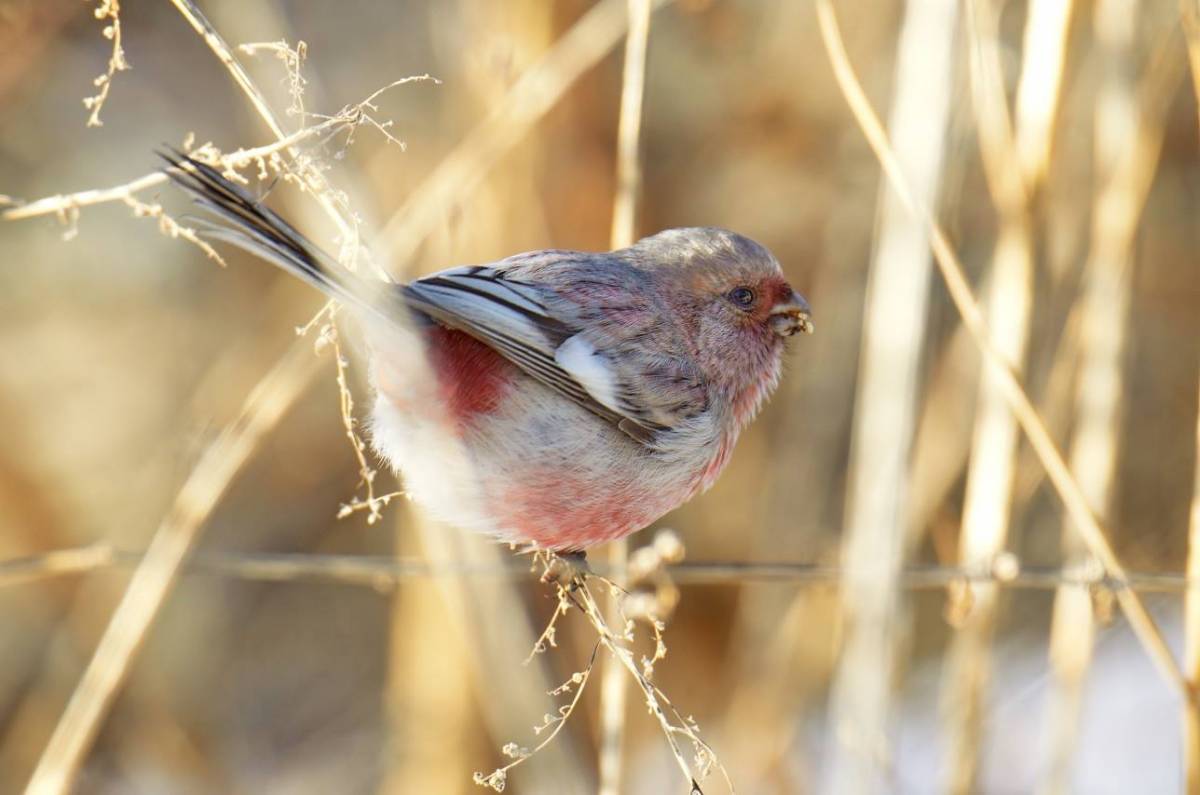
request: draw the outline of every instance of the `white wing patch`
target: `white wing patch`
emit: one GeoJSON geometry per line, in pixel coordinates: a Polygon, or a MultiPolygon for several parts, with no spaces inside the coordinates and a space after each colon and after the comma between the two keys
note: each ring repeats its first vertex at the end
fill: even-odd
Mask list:
{"type": "Polygon", "coordinates": [[[555,351],[555,362],[570,375],[599,403],[615,411],[622,412],[617,397],[617,382],[614,374],[604,358],[582,334],[576,334],[563,342],[555,351]]]}

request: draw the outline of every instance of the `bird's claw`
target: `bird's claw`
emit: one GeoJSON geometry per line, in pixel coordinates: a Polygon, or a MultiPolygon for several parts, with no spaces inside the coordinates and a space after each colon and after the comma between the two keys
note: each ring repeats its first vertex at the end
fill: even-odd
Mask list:
{"type": "Polygon", "coordinates": [[[549,564],[541,577],[541,582],[552,582],[572,592],[582,586],[587,577],[595,575],[587,561],[586,552],[580,551],[555,553],[552,557],[549,564]]]}

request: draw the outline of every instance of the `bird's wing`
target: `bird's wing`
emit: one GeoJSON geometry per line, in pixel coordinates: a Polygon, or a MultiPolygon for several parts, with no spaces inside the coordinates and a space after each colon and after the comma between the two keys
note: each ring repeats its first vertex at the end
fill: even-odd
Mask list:
{"type": "MultiPolygon", "coordinates": [[[[446,325],[464,332],[484,342],[536,380],[611,423],[638,442],[652,444],[657,435],[705,409],[703,382],[682,357],[669,354],[647,355],[641,342],[646,334],[625,322],[604,320],[604,306],[586,305],[586,318],[581,305],[564,300],[558,292],[520,278],[502,267],[477,266],[451,269],[417,280],[401,288],[407,304],[446,325]]],[[[544,252],[544,256],[554,258],[559,252],[544,252]]]]}
{"type": "Polygon", "coordinates": [[[347,273],[284,220],[210,166],[177,152],[164,152],[169,176],[216,216],[214,222],[203,223],[202,235],[233,244],[276,264],[332,296],[384,322],[394,322],[397,293],[413,309],[484,342],[535,379],[611,423],[638,442],[653,446],[658,434],[703,411],[706,405],[704,382],[678,348],[669,328],[657,321],[663,308],[653,306],[647,296],[628,283],[630,273],[622,264],[579,252],[545,251],[518,256],[492,266],[456,268],[404,285],[378,289],[347,273]],[[551,281],[561,290],[545,287],[551,281]]]}

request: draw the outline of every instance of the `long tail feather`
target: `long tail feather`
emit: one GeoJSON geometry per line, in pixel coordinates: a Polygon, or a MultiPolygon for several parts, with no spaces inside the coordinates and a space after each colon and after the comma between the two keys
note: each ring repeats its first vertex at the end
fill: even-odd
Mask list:
{"type": "Polygon", "coordinates": [[[200,233],[204,237],[228,243],[272,263],[341,302],[364,309],[389,320],[389,312],[379,304],[380,293],[393,292],[386,284],[372,289],[340,267],[335,260],[315,245],[278,214],[263,205],[244,189],[232,182],[211,166],[177,151],[168,150],[157,153],[169,164],[165,171],[171,180],[193,197],[196,203],[213,213],[213,220],[202,219],[200,233]]]}

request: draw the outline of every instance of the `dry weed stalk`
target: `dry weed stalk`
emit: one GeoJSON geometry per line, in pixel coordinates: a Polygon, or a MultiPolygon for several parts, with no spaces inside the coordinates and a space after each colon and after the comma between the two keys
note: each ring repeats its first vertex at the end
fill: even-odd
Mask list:
{"type": "Polygon", "coordinates": [[[287,76],[288,92],[291,102],[287,110],[287,115],[296,117],[301,127],[306,126],[304,92],[307,82],[302,73],[302,66],[307,54],[307,43],[300,40],[294,48],[289,45],[285,39],[275,42],[258,42],[240,44],[238,50],[244,54],[253,56],[261,52],[268,52],[275,55],[282,63],[287,76]]]}
{"type": "MultiPolygon", "coordinates": [[[[993,342],[1015,373],[1023,374],[1033,299],[1033,224],[1028,201],[1043,179],[1050,150],[1065,48],[1070,3],[1034,2],[1027,19],[1017,102],[1018,126],[1014,131],[1008,109],[1000,49],[999,8],[990,0],[973,0],[965,5],[971,44],[970,63],[972,103],[988,189],[1000,217],[1000,229],[993,251],[986,311],[992,323],[993,342]]],[[[948,611],[958,617],[944,676],[945,736],[949,747],[947,788],[962,794],[976,790],[983,731],[984,699],[990,679],[990,650],[1000,590],[993,584],[984,584],[951,591],[948,611]]],[[[979,387],[979,399],[968,470],[958,557],[963,566],[983,565],[1003,554],[1007,541],[1015,478],[1018,428],[990,366],[984,365],[979,387]]]]}
{"type": "MultiPolygon", "coordinates": [[[[847,579],[840,590],[843,640],[831,693],[829,727],[833,740],[828,787],[833,791],[858,794],[890,789],[892,762],[888,726],[897,656],[910,631],[907,604],[898,579],[914,531],[905,508],[910,485],[910,453],[915,430],[921,358],[926,334],[931,265],[926,227],[914,221],[900,200],[881,183],[879,191],[879,215],[866,292],[847,485],[845,536],[841,556],[847,579]]],[[[949,0],[906,4],[897,47],[894,91],[888,125],[917,201],[928,207],[936,205],[940,194],[951,90],[953,44],[956,32],[957,4],[949,0]]]]}
{"type": "MultiPolygon", "coordinates": [[[[336,367],[336,383],[338,388],[340,415],[344,430],[356,459],[361,487],[365,488],[367,494],[363,497],[354,496],[349,502],[340,505],[336,518],[340,519],[361,511],[367,511],[367,524],[373,524],[382,518],[382,511],[395,497],[408,496],[404,491],[396,491],[382,495],[375,495],[374,486],[377,470],[368,459],[367,447],[359,432],[359,425],[354,413],[354,400],[346,377],[350,362],[341,349],[338,329],[332,320],[333,310],[329,305],[328,313],[324,308],[312,321],[317,321],[324,315],[330,316],[330,321],[322,326],[316,345],[318,351],[325,346],[332,346],[336,367]]],[[[309,326],[296,330],[302,335],[312,324],[311,320],[309,326]]]]}
{"type": "MultiPolygon", "coordinates": [[[[388,132],[392,121],[381,121],[373,115],[378,97],[387,90],[417,81],[439,82],[429,75],[417,75],[397,80],[379,89],[364,99],[270,144],[223,153],[210,141],[196,146],[190,134],[183,143],[183,149],[188,155],[219,169],[227,178],[244,185],[250,182],[241,172],[252,167],[259,181],[276,178],[295,184],[303,191],[315,196],[320,185],[310,177],[318,161],[317,156],[299,148],[301,144],[321,148],[338,135],[345,134],[346,139],[334,155],[335,159],[352,140],[353,133],[364,124],[379,130],[393,143],[404,146],[388,132]],[[284,156],[289,152],[296,152],[301,160],[291,162],[284,156]]],[[[168,177],[161,171],[155,171],[123,184],[107,188],[85,190],[69,194],[51,196],[28,202],[12,201],[13,206],[1,213],[0,218],[13,221],[54,214],[66,228],[64,238],[71,239],[77,234],[77,225],[81,208],[112,202],[121,202],[132,208],[136,216],[158,219],[160,231],[171,237],[180,237],[197,246],[220,265],[226,264],[220,255],[189,226],[166,213],[160,204],[142,200],[139,195],[165,183],[168,177]]],[[[345,195],[338,193],[326,198],[340,206],[348,206],[345,195]]]]}
{"type": "Polygon", "coordinates": [[[692,717],[683,715],[653,681],[656,664],[668,654],[664,636],[665,623],[679,596],[664,567],[680,561],[684,548],[675,534],[665,530],[656,536],[652,545],[639,549],[628,572],[634,591],[627,590],[609,578],[590,573],[579,573],[574,564],[547,550],[532,550],[533,570],[541,569],[541,581],[551,584],[556,601],[554,610],[525,663],[557,646],[558,621],[573,608],[579,611],[597,634],[597,641],[584,668],[572,674],[563,684],[548,693],[553,697],[572,692],[572,698],[554,714],[545,714],[541,723],[533,727],[534,734],[550,733],[532,750],[509,742],[501,750],[514,761],[489,773],[476,772],[474,782],[501,792],[506,786],[509,772],[548,745],[561,730],[574,711],[591,676],[599,649],[604,648],[618,667],[641,689],[648,711],[656,718],[670,751],[694,795],[703,795],[700,783],[715,769],[720,771],[731,794],[735,791],[730,775],[709,745],[700,737],[698,724],[692,717]],[[616,607],[614,616],[607,617],[591,587],[592,582],[604,586],[616,607]],[[649,655],[636,653],[638,622],[646,624],[654,651],[649,655]],[[680,743],[691,743],[694,759],[688,762],[680,743]]]}
{"type": "Polygon", "coordinates": [[[928,208],[915,199],[884,130],[869,102],[850,63],[830,0],[817,0],[817,10],[822,36],[841,90],[893,189],[907,207],[929,230],[935,259],[952,300],[972,338],[984,357],[995,366],[1003,393],[1076,528],[1091,551],[1101,562],[1105,577],[1117,584],[1115,597],[1139,641],[1166,680],[1186,699],[1192,700],[1193,694],[1179,666],[1153,618],[1136,592],[1127,587],[1128,575],[1044,423],[1015,374],[1005,365],[1003,355],[992,343],[989,327],[966,278],[962,265],[942,228],[933,218],[928,208]]]}
{"type": "Polygon", "coordinates": [[[97,94],[84,98],[83,105],[91,111],[86,124],[89,127],[103,126],[100,113],[111,89],[113,79],[116,73],[130,68],[123,51],[119,0],[100,0],[93,13],[96,19],[107,22],[101,34],[113,44],[106,71],[95,78],[92,83],[98,90],[97,94]]]}
{"type": "MultiPolygon", "coordinates": [[[[1200,588],[1191,588],[1184,593],[1185,611],[1185,670],[1194,688],[1200,680],[1200,588]]],[[[1191,580],[1200,580],[1200,405],[1197,405],[1196,452],[1192,500],[1190,508],[1188,534],[1187,577],[1191,580]]],[[[1184,752],[1186,764],[1187,792],[1200,792],[1200,710],[1189,704],[1184,713],[1184,752]]]]}
{"type": "MultiPolygon", "coordinates": [[[[1193,689],[1200,687],[1200,589],[1191,589],[1185,593],[1185,627],[1184,670],[1193,689]]],[[[1200,579],[1200,405],[1197,411],[1195,473],[1189,520],[1186,572],[1189,579],[1200,579]]],[[[1188,792],[1200,792],[1200,705],[1193,703],[1184,708],[1184,750],[1186,773],[1186,788],[1188,792]]],[[[1185,34],[1193,91],[1200,110],[1200,0],[1181,0],[1182,26],[1185,34]]]]}
{"type": "Polygon", "coordinates": [[[1200,110],[1200,0],[1181,0],[1180,4],[1181,12],[1181,20],[1186,42],[1189,62],[1193,83],[1193,87],[1198,103],[1198,110],[1200,110]]]}
{"type": "MultiPolygon", "coordinates": [[[[1081,332],[1078,342],[1081,359],[1074,404],[1076,423],[1068,454],[1071,471],[1093,511],[1099,516],[1108,516],[1116,482],[1123,386],[1123,354],[1128,329],[1132,286],[1132,246],[1139,204],[1130,193],[1140,182],[1148,186],[1154,170],[1153,162],[1140,164],[1148,173],[1129,174],[1124,181],[1115,178],[1124,152],[1138,150],[1137,137],[1145,135],[1135,92],[1134,69],[1136,29],[1129,21],[1139,16],[1138,0],[1102,0],[1094,6],[1093,25],[1103,71],[1094,110],[1094,167],[1099,176],[1093,206],[1091,237],[1080,304],[1081,332]]],[[[1049,660],[1053,676],[1048,705],[1048,752],[1039,790],[1046,795],[1070,792],[1084,698],[1084,684],[1091,662],[1097,618],[1090,591],[1065,585],[1056,592],[1051,630],[1049,660]]],[[[1067,520],[1062,527],[1062,552],[1067,567],[1092,567],[1097,562],[1067,520]]]]}

